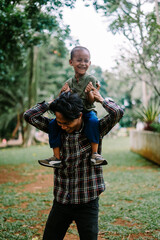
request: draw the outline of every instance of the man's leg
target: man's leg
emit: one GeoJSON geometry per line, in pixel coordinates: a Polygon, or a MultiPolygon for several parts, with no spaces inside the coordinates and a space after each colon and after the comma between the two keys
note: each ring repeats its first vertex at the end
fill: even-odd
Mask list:
{"type": "Polygon", "coordinates": [[[80,240],[97,240],[98,238],[98,213],[99,209],[98,198],[88,203],[81,205],[79,209],[78,207],[75,212],[75,221],[77,225],[78,231],[80,236],[80,240]]]}
{"type": "Polygon", "coordinates": [[[48,217],[48,219],[46,223],[46,226],[44,231],[43,240],[62,240],[64,237],[68,228],[72,221],[72,219],[66,205],[60,204],[55,201],[54,200],[53,206],[48,217]]]}

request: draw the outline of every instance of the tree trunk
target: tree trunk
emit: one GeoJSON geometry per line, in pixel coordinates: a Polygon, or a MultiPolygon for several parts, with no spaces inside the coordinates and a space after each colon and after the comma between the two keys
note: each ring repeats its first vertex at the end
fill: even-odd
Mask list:
{"type": "MultiPolygon", "coordinates": [[[[33,45],[30,49],[29,56],[29,74],[28,91],[28,109],[35,105],[37,101],[37,82],[36,69],[36,65],[38,52],[38,48],[34,46],[33,45]]],[[[25,133],[24,142],[24,146],[30,146],[34,141],[35,128],[33,127],[34,126],[28,125],[25,133]]]]}
{"type": "Polygon", "coordinates": [[[155,4],[156,14],[157,24],[160,25],[159,11],[158,0],[155,0],[155,4]]]}
{"type": "Polygon", "coordinates": [[[146,82],[144,81],[142,81],[142,101],[144,106],[147,107],[148,103],[147,90],[146,82]]]}
{"type": "Polygon", "coordinates": [[[15,136],[20,126],[20,117],[18,113],[17,116],[17,121],[16,126],[13,131],[12,134],[12,138],[15,138],[15,136]]]}

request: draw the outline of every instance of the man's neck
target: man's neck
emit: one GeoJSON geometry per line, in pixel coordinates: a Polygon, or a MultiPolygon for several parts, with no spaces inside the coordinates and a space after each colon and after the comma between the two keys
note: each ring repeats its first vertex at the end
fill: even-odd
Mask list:
{"type": "Polygon", "coordinates": [[[80,131],[83,125],[83,120],[81,118],[80,121],[78,125],[77,126],[76,131],[80,131]]]}

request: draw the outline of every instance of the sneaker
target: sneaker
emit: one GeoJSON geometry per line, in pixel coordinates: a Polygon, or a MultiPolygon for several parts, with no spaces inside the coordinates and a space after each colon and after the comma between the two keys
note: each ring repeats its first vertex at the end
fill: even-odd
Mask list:
{"type": "Polygon", "coordinates": [[[107,165],[108,163],[101,155],[97,153],[93,153],[91,157],[91,161],[93,165],[107,165]]]}
{"type": "Polygon", "coordinates": [[[61,168],[62,167],[61,160],[57,159],[54,155],[53,157],[46,159],[42,160],[38,160],[39,164],[40,164],[47,167],[57,168],[61,168]]]}

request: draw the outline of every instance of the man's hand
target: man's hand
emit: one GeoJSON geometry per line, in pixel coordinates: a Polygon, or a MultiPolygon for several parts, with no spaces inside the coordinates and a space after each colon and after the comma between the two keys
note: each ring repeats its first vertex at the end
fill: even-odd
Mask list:
{"type": "Polygon", "coordinates": [[[96,84],[96,85],[98,92],[101,86],[99,80],[96,84]]]}
{"type": "Polygon", "coordinates": [[[97,89],[93,87],[92,86],[92,91],[94,98],[95,101],[98,102],[102,103],[104,100],[104,99],[99,92],[98,89],[97,89]]]}

